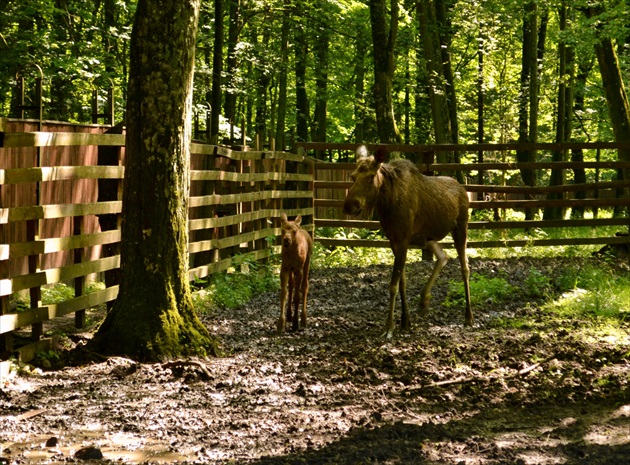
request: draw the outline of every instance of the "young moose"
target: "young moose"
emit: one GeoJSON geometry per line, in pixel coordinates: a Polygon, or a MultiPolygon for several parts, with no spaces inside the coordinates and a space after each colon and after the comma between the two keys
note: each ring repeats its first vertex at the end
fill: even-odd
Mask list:
{"type": "Polygon", "coordinates": [[[280,309],[280,317],[277,325],[278,333],[283,333],[285,328],[285,308],[286,310],[286,319],[292,322],[292,327],[294,331],[298,330],[298,310],[301,299],[302,302],[301,327],[305,328],[307,324],[307,315],[306,306],[309,283],[308,278],[310,259],[313,247],[312,237],[305,231],[300,229],[301,219],[299,214],[294,221],[289,221],[285,213],[281,215],[282,225],[282,251],[280,309]],[[292,303],[295,309],[292,313],[292,303]],[[288,296],[288,307],[287,304],[287,294],[288,296]]]}
{"type": "Polygon", "coordinates": [[[429,249],[437,258],[433,271],[421,295],[421,314],[425,314],[429,307],[430,291],[438,276],[447,261],[447,257],[438,242],[450,233],[453,238],[461,266],[466,298],[465,325],[473,325],[469,285],[469,270],[466,252],[468,217],[468,199],[465,189],[451,177],[431,177],[423,175],[413,163],[407,160],[397,160],[384,164],[387,153],[386,148],[380,146],[374,156],[369,156],[364,145],[357,148],[357,167],[350,177],[353,183],[344,201],[344,212],[349,215],[371,217],[373,210],[377,211],[382,229],[389,240],[395,259],[389,288],[390,294],[389,311],[384,335],[391,339],[394,329],[394,311],[396,295],[400,289],[402,308],[401,328],[408,331],[411,327],[406,295],[406,278],[404,269],[409,246],[413,244],[429,249]]]}

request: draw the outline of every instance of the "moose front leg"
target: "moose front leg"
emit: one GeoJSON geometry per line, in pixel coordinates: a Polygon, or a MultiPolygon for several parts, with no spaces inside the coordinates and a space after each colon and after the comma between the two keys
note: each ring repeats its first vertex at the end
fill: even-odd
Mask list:
{"type": "MultiPolygon", "coordinates": [[[[390,339],[393,337],[394,327],[394,312],[396,299],[400,286],[406,286],[406,279],[404,276],[404,269],[407,253],[407,246],[398,245],[397,247],[392,247],[395,257],[393,270],[389,288],[390,298],[388,315],[385,330],[383,337],[390,339]]],[[[403,316],[402,318],[403,322],[408,321],[409,317],[406,300],[402,304],[403,316]]],[[[401,290],[401,296],[404,300],[406,296],[406,288],[401,290]]]]}

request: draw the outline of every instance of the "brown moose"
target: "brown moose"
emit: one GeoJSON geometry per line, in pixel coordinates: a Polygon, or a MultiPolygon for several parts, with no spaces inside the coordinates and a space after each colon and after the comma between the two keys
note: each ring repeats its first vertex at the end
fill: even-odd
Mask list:
{"type": "Polygon", "coordinates": [[[350,177],[353,182],[344,201],[344,212],[351,216],[362,216],[370,218],[375,208],[383,231],[389,240],[395,259],[389,289],[390,294],[389,311],[384,334],[388,338],[393,337],[395,299],[400,289],[402,309],[401,328],[410,331],[411,325],[406,296],[406,283],[405,266],[409,245],[416,245],[429,249],[437,258],[433,271],[421,294],[421,314],[425,315],[429,307],[430,291],[440,272],[447,262],[447,257],[438,242],[450,233],[453,238],[460,262],[466,297],[465,326],[473,325],[473,316],[470,303],[469,270],[466,252],[469,201],[465,189],[453,178],[441,176],[431,177],[423,175],[413,163],[407,160],[395,160],[385,164],[387,148],[380,146],[374,156],[368,156],[367,148],[363,145],[357,148],[357,167],[350,177]]]}
{"type": "Polygon", "coordinates": [[[292,322],[292,330],[298,330],[298,312],[300,301],[302,301],[301,322],[301,327],[305,328],[307,324],[307,297],[309,285],[308,279],[310,259],[313,247],[312,237],[304,230],[300,228],[302,218],[299,214],[294,221],[289,221],[284,212],[281,217],[281,223],[282,233],[281,237],[282,245],[282,252],[280,304],[280,317],[277,324],[278,333],[284,333],[286,320],[292,322]],[[292,313],[292,304],[295,308],[292,313]]]}

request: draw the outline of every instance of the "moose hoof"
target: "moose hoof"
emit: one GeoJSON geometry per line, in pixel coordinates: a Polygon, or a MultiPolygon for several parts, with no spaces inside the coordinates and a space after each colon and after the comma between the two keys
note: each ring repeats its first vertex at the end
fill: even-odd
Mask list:
{"type": "Polygon", "coordinates": [[[281,319],[280,319],[277,324],[277,330],[278,334],[280,334],[284,333],[285,327],[285,321],[281,319]]]}

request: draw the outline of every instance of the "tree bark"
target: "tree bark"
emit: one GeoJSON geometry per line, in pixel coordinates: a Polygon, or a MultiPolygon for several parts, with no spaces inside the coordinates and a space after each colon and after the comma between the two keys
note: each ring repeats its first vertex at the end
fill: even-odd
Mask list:
{"type": "MultiPolygon", "coordinates": [[[[295,68],[296,90],[296,141],[308,141],[308,132],[310,113],[308,96],[306,90],[306,75],[307,65],[308,45],[306,29],[304,24],[299,20],[297,20],[294,34],[295,46],[295,68]]],[[[300,8],[299,3],[295,8],[300,8]]],[[[296,14],[299,14],[299,10],[296,14]]]]}
{"type": "MultiPolygon", "coordinates": [[[[320,28],[316,41],[315,48],[315,56],[316,60],[315,73],[315,105],[313,118],[312,137],[312,141],[322,142],[326,142],[327,120],[328,88],[329,45],[329,32],[324,28],[320,28]]],[[[317,153],[316,158],[323,159],[324,153],[317,153]]]]}
{"type": "Polygon", "coordinates": [[[127,131],[123,193],[121,259],[121,284],[118,298],[92,341],[93,348],[102,353],[128,356],[143,361],[159,360],[185,355],[205,355],[216,350],[212,339],[195,314],[188,280],[187,219],[190,178],[189,154],[192,106],[192,85],[195,44],[200,0],[165,0],[157,2],[139,0],[132,34],[127,122],[127,131]]]}
{"type": "Polygon", "coordinates": [[[238,68],[238,58],[236,53],[236,49],[238,42],[241,28],[240,9],[240,0],[230,0],[229,6],[229,19],[228,36],[227,53],[226,74],[227,78],[225,88],[224,111],[225,118],[233,125],[237,124],[236,103],[237,99],[235,78],[238,68]]]}
{"type": "MultiPolygon", "coordinates": [[[[572,128],[573,90],[574,78],[574,53],[572,48],[566,44],[562,34],[567,29],[568,13],[568,6],[564,3],[559,10],[559,26],[561,33],[558,46],[558,83],[556,127],[555,143],[563,143],[570,140],[572,128]]],[[[546,207],[543,214],[543,219],[548,220],[562,219],[565,209],[557,207],[546,207]]],[[[566,178],[563,170],[553,169],[551,173],[549,185],[555,186],[564,184],[566,178]]],[[[566,161],[566,151],[555,150],[552,154],[552,161],[557,162],[566,161]]],[[[549,193],[546,199],[551,200],[561,199],[564,195],[560,193],[549,193]]]]}
{"type": "Polygon", "coordinates": [[[395,69],[395,45],[398,28],[398,0],[390,0],[390,10],[388,15],[387,0],[370,0],[370,15],[371,19],[374,57],[374,73],[375,77],[374,90],[375,107],[377,128],[380,142],[385,143],[401,143],[401,137],[395,119],[392,96],[392,86],[395,69]]]}
{"type": "Polygon", "coordinates": [[[223,15],[223,0],[214,0],[215,13],[214,24],[214,41],[213,50],[212,73],[211,110],[211,128],[210,126],[211,141],[215,143],[219,143],[219,132],[222,97],[222,85],[223,53],[224,36],[223,15]]]}
{"type": "Polygon", "coordinates": [[[288,0],[285,0],[285,9],[283,13],[281,32],[280,51],[281,63],[281,67],[278,78],[278,103],[277,107],[276,140],[276,150],[284,150],[286,146],[285,136],[286,124],[286,114],[287,108],[286,104],[287,96],[287,77],[289,60],[288,57],[288,44],[290,28],[291,24],[290,11],[288,0]]]}

